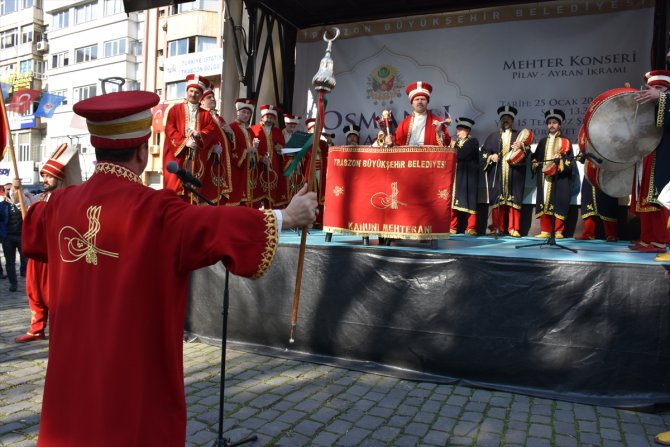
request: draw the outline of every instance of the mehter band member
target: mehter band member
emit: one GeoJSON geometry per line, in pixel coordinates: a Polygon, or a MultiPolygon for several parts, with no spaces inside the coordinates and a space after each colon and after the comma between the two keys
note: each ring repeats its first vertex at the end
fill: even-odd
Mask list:
{"type": "Polygon", "coordinates": [[[471,118],[459,117],[456,124],[456,139],[451,141],[456,150],[457,161],[452,204],[452,217],[450,229],[450,233],[455,234],[457,230],[459,215],[467,215],[466,235],[477,236],[476,224],[479,177],[479,141],[470,134],[475,122],[471,118]]]}
{"type": "Polygon", "coordinates": [[[407,86],[406,90],[412,109],[412,114],[408,116],[399,124],[395,134],[395,144],[404,146],[406,145],[413,146],[432,145],[449,146],[451,139],[446,126],[450,123],[449,119],[442,121],[439,116],[435,115],[428,110],[428,105],[433,88],[428,82],[418,81],[407,86]]]}
{"type": "Polygon", "coordinates": [[[482,147],[481,160],[486,177],[488,204],[492,208],[491,215],[492,221],[488,227],[490,231],[503,233],[505,229],[505,219],[507,216],[507,227],[510,236],[519,237],[521,211],[526,174],[526,168],[527,156],[530,148],[525,139],[519,139],[519,131],[513,129],[514,120],[518,112],[516,108],[511,106],[501,106],[497,110],[500,122],[500,130],[492,133],[487,137],[482,147]]]}
{"type": "Polygon", "coordinates": [[[574,173],[575,166],[572,146],[569,140],[560,134],[561,125],[565,119],[565,113],[558,109],[551,109],[545,112],[545,122],[549,131],[548,136],[541,140],[531,158],[532,160],[531,166],[536,179],[537,192],[536,197],[536,212],[535,217],[540,219],[540,226],[541,232],[534,237],[549,238],[553,231],[557,239],[564,238],[565,222],[569,209],[571,190],[571,180],[574,173]]]}

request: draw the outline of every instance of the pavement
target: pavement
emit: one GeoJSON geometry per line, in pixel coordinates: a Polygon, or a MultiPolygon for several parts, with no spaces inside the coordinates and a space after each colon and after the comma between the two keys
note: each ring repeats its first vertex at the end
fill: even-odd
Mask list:
{"type": "MultiPolygon", "coordinates": [[[[599,406],[592,406],[460,386],[413,381],[286,358],[258,355],[236,344],[227,348],[224,433],[229,442],[236,442],[254,433],[259,439],[245,446],[386,446],[567,447],[575,446],[632,447],[654,446],[653,435],[670,428],[670,414],[650,414],[599,406]]],[[[41,400],[49,341],[16,344],[13,339],[27,331],[30,318],[24,280],[20,283],[18,292],[9,292],[9,282],[0,279],[0,447],[35,446],[39,428],[41,400]]],[[[185,391],[188,407],[187,446],[212,446],[217,439],[220,377],[220,346],[191,341],[184,344],[185,391]]]]}

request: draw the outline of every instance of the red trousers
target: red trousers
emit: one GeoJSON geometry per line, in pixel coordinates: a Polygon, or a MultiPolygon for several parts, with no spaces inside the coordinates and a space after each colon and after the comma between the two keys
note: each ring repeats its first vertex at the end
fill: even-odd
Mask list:
{"type": "Polygon", "coordinates": [[[28,334],[36,334],[45,330],[47,323],[49,298],[47,280],[47,264],[29,259],[26,267],[26,287],[31,315],[31,325],[28,334]]]}
{"type": "Polygon", "coordinates": [[[649,212],[639,212],[640,224],[641,229],[640,240],[647,244],[654,243],[661,246],[670,242],[670,232],[667,227],[668,221],[668,211],[666,208],[662,208],[657,211],[649,212]]]}
{"type": "MultiPolygon", "coordinates": [[[[552,216],[544,214],[540,218],[540,228],[541,232],[548,233],[552,233],[552,216]]],[[[555,222],[555,233],[563,233],[565,229],[565,223],[563,219],[556,217],[555,222]]]]}
{"type": "Polygon", "coordinates": [[[492,218],[492,222],[488,229],[495,230],[496,225],[498,225],[498,230],[502,232],[504,231],[504,219],[505,213],[508,209],[508,231],[513,231],[511,230],[519,231],[520,223],[521,211],[509,206],[500,206],[493,209],[491,213],[492,218]]]}
{"type": "MultiPolygon", "coordinates": [[[[583,230],[581,237],[584,238],[595,238],[596,228],[596,216],[591,216],[584,219],[583,222],[584,225],[583,230]]],[[[606,238],[609,239],[618,239],[618,227],[617,222],[602,220],[606,238]]]]}
{"type": "Polygon", "coordinates": [[[467,219],[467,224],[466,231],[471,230],[476,230],[476,218],[477,218],[476,214],[467,213],[462,211],[454,210],[452,208],[452,217],[450,227],[450,229],[455,231],[457,230],[459,215],[461,214],[465,214],[469,217],[467,219]]]}

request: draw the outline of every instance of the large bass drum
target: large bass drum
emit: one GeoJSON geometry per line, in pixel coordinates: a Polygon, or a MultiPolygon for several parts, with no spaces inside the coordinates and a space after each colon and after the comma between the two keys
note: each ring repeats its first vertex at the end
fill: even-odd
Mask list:
{"type": "Polygon", "coordinates": [[[614,171],[608,171],[601,168],[594,163],[590,159],[586,159],[584,166],[584,174],[590,183],[601,190],[606,194],[612,197],[624,197],[631,194],[633,182],[633,177],[635,169],[635,164],[624,170],[614,171]]]}
{"type": "Polygon", "coordinates": [[[630,165],[640,160],[656,149],[662,138],[662,129],[656,126],[656,112],[654,103],[638,104],[633,97],[637,90],[629,88],[619,88],[604,92],[594,99],[587,111],[584,118],[584,124],[586,136],[593,152],[592,161],[609,170],[628,170],[630,165]]]}

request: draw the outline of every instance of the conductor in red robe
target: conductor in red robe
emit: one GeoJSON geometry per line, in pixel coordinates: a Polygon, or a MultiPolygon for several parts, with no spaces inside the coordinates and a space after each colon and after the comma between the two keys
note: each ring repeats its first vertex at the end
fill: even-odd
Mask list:
{"type": "Polygon", "coordinates": [[[413,110],[411,115],[407,116],[397,127],[395,135],[395,145],[421,146],[425,145],[442,146],[449,146],[451,138],[447,129],[450,119],[442,121],[440,117],[431,113],[428,109],[428,105],[432,91],[432,87],[428,82],[418,81],[407,86],[406,91],[413,110]]]}
{"type": "Polygon", "coordinates": [[[37,446],[100,447],[185,446],[186,410],[183,379],[182,336],[190,271],[222,261],[233,274],[255,278],[263,274],[271,264],[281,228],[312,224],[317,207],[315,195],[303,188],[284,211],[260,210],[243,207],[197,207],[182,201],[172,189],[155,190],[143,185],[139,176],[146,167],[152,118],[150,110],[160,99],[152,92],[124,91],[91,98],[74,104],[74,112],[86,118],[97,160],[94,175],[83,184],[54,192],[48,202],[35,203],[26,214],[22,242],[27,256],[49,264],[50,312],[50,346],[37,446]]]}
{"type": "MultiPolygon", "coordinates": [[[[214,142],[217,125],[209,112],[200,106],[200,99],[205,90],[210,84],[208,80],[198,75],[190,74],[186,78],[186,101],[172,106],[168,112],[165,127],[165,140],[163,150],[163,169],[171,161],[177,162],[180,166],[202,182],[203,186],[199,192],[209,199],[215,201],[215,189],[207,173],[209,172],[208,153],[214,142]]],[[[172,189],[192,203],[199,203],[200,199],[192,194],[185,194],[181,181],[173,175],[164,175],[163,180],[163,188],[172,189]]]]}

